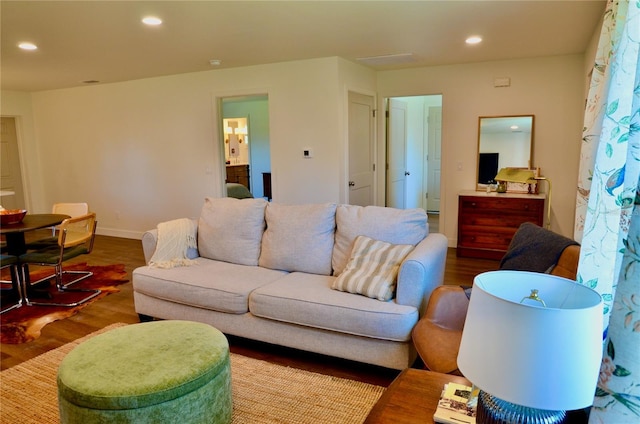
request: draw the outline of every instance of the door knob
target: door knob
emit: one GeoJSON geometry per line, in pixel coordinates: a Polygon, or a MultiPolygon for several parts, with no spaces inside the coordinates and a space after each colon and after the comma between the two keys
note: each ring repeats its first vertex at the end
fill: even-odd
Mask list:
{"type": "Polygon", "coordinates": [[[410,172],[406,171],[405,172],[405,176],[409,176],[410,174],[410,172]]]}
{"type": "Polygon", "coordinates": [[[353,187],[355,186],[355,182],[353,181],[349,181],[348,183],[349,187],[353,187]]]}

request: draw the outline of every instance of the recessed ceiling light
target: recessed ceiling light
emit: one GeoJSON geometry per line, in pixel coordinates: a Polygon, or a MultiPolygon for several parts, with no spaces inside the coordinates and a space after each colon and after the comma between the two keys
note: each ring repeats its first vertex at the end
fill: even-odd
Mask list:
{"type": "Polygon", "coordinates": [[[160,18],[152,16],[148,16],[143,18],[142,21],[144,24],[152,26],[156,26],[162,24],[162,20],[160,18]]]}
{"type": "Polygon", "coordinates": [[[35,50],[38,48],[35,44],[28,42],[22,42],[18,44],[18,46],[19,48],[25,50],[35,50]]]}
{"type": "Polygon", "coordinates": [[[468,44],[477,44],[481,42],[482,42],[482,37],[478,36],[470,36],[464,41],[468,44]]]}
{"type": "Polygon", "coordinates": [[[217,59],[211,59],[209,62],[211,66],[217,66],[221,65],[221,60],[217,59]]]}

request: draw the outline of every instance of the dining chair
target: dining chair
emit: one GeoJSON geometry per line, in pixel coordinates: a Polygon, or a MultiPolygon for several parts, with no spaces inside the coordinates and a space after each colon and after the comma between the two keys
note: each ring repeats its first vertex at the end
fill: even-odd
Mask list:
{"type": "Polygon", "coordinates": [[[0,314],[4,313],[17,308],[21,307],[23,303],[20,286],[20,282],[18,278],[18,257],[11,255],[6,255],[2,254],[1,257],[0,269],[10,268],[10,280],[2,280],[2,284],[11,284],[11,289],[2,289],[2,291],[13,292],[18,301],[10,306],[11,307],[4,308],[4,300],[2,303],[2,309],[0,310],[0,314]]]}
{"type": "MultiPolygon", "coordinates": [[[[88,214],[89,212],[89,208],[88,203],[81,202],[83,203],[54,203],[52,207],[52,214],[58,214],[67,215],[71,217],[76,217],[88,214]]],[[[43,248],[57,245],[58,240],[56,236],[56,233],[59,228],[59,225],[50,227],[52,232],[51,236],[32,241],[26,244],[28,250],[40,249],[43,248]]]]}
{"type": "Polygon", "coordinates": [[[95,213],[89,213],[81,216],[65,219],[59,226],[59,232],[56,245],[30,251],[20,256],[19,261],[22,271],[24,286],[24,300],[27,305],[77,306],[99,295],[102,290],[70,288],[70,286],[91,276],[93,272],[80,270],[76,271],[63,269],[63,263],[78,256],[91,253],[93,247],[97,222],[95,213]],[[81,299],[71,302],[34,302],[29,300],[28,291],[32,284],[35,285],[54,278],[57,292],[86,292],[90,294],[81,299]],[[54,273],[31,284],[28,266],[31,264],[41,266],[54,266],[54,273]],[[68,274],[78,276],[70,281],[63,283],[63,277],[68,274]]]}
{"type": "MultiPolygon", "coordinates": [[[[52,214],[62,214],[67,215],[71,217],[76,217],[88,214],[89,212],[89,207],[87,203],[55,203],[52,207],[52,214]]],[[[55,225],[52,229],[52,236],[56,236],[56,231],[59,226],[55,227],[55,225]]]]}

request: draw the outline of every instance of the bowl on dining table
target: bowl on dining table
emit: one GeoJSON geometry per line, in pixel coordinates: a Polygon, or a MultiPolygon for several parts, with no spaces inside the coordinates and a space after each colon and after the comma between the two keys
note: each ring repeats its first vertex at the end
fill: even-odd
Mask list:
{"type": "Polygon", "coordinates": [[[22,209],[5,209],[0,211],[0,223],[3,225],[7,225],[16,224],[21,222],[25,216],[28,210],[22,209]]]}

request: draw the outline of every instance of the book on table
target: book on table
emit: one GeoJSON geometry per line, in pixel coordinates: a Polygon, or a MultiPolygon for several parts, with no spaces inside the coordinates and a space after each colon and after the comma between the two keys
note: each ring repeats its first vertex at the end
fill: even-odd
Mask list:
{"type": "Polygon", "coordinates": [[[469,386],[455,383],[447,383],[444,387],[434,417],[435,423],[448,424],[476,424],[476,410],[478,390],[469,386]]]}

